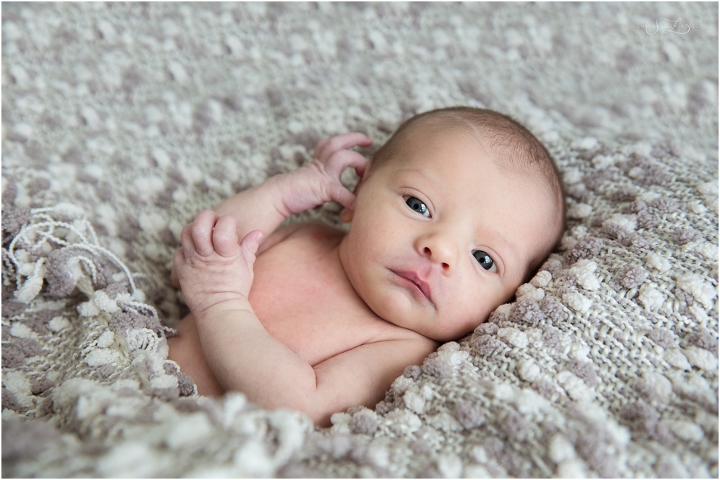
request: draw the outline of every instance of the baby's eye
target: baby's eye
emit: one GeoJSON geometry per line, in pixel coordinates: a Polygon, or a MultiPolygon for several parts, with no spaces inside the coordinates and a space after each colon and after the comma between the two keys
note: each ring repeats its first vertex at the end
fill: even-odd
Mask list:
{"type": "Polygon", "coordinates": [[[472,251],[475,258],[484,269],[493,272],[498,271],[492,259],[485,251],[479,250],[472,251]]]}
{"type": "Polygon", "coordinates": [[[415,197],[411,196],[406,196],[405,201],[408,206],[415,211],[426,217],[430,218],[430,213],[426,205],[420,200],[415,197]]]}

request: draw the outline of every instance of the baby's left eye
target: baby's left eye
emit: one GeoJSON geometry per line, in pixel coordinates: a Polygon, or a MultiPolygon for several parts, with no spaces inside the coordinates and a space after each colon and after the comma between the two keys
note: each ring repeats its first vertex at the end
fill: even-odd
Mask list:
{"type": "Polygon", "coordinates": [[[411,196],[405,196],[404,198],[406,203],[408,207],[426,217],[430,218],[430,213],[425,203],[415,197],[411,196]]]}
{"type": "Polygon", "coordinates": [[[473,256],[484,269],[493,272],[497,271],[495,264],[491,257],[484,251],[480,250],[473,251],[473,256]]]}

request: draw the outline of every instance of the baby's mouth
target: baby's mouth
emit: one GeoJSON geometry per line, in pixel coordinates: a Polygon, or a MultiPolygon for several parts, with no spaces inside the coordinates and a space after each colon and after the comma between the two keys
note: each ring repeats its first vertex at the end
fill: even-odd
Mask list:
{"type": "Polygon", "coordinates": [[[431,288],[429,284],[412,271],[400,271],[390,270],[401,279],[401,282],[406,284],[417,293],[421,295],[434,306],[431,296],[431,288]]]}

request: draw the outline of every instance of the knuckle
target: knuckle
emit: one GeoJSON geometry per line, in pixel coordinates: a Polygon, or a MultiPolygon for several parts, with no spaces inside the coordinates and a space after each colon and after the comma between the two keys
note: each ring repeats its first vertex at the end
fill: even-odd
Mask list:
{"type": "Polygon", "coordinates": [[[330,158],[325,161],[318,160],[314,160],[309,164],[309,168],[315,172],[324,176],[328,174],[328,169],[331,158],[330,158]]]}

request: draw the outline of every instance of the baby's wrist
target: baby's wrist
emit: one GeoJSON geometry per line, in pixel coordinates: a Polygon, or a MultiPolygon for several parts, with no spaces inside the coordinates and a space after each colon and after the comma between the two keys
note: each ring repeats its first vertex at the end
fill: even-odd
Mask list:
{"type": "Polygon", "coordinates": [[[275,190],[277,200],[276,207],[286,218],[294,214],[299,214],[308,209],[316,207],[324,202],[318,199],[318,194],[313,187],[314,183],[309,181],[308,172],[302,167],[296,170],[276,175],[268,180],[275,190]]]}
{"type": "Polygon", "coordinates": [[[285,218],[289,217],[293,214],[298,212],[293,212],[289,206],[289,201],[292,197],[293,193],[293,183],[292,172],[287,172],[285,173],[278,174],[268,179],[265,183],[268,188],[272,190],[273,197],[276,210],[285,218]]]}
{"type": "Polygon", "coordinates": [[[212,322],[218,319],[235,317],[239,315],[254,314],[252,307],[248,299],[239,295],[231,297],[210,299],[203,304],[191,309],[193,315],[198,323],[212,322]]]}

